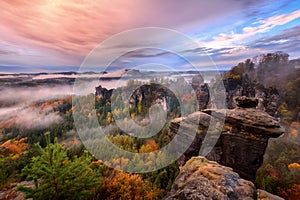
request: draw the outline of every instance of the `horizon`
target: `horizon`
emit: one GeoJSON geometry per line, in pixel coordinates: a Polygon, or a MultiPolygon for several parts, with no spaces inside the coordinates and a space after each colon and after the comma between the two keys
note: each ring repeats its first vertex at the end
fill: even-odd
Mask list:
{"type": "MultiPolygon", "coordinates": [[[[73,73],[81,74],[88,73],[95,73],[95,74],[99,73],[112,72],[122,70],[129,70],[125,67],[113,67],[116,68],[112,70],[110,69],[102,71],[98,70],[94,68],[85,68],[85,70],[79,72],[80,66],[69,66],[59,70],[54,70],[34,71],[0,71],[0,75],[16,75],[21,74],[19,75],[26,74],[30,75],[39,74],[52,74],[73,73]]],[[[206,71],[217,71],[221,72],[226,71],[230,71],[233,67],[238,65],[240,62],[244,62],[248,59],[252,59],[257,56],[262,56],[264,55],[278,53],[278,51],[274,52],[269,52],[265,54],[256,55],[251,58],[247,58],[245,60],[237,62],[235,65],[229,66],[224,67],[220,68],[217,65],[217,68],[205,69],[197,69],[197,70],[190,68],[192,69],[187,69],[177,70],[177,72],[181,72],[206,71]]],[[[152,69],[144,69],[138,71],[145,72],[169,72],[164,70],[160,71],[156,71],[152,69]]],[[[290,60],[299,60],[300,58],[300,57],[297,57],[293,58],[288,59],[290,60]]],[[[20,68],[22,67],[16,66],[11,66],[9,67],[15,68],[20,68]]],[[[101,70],[105,67],[100,67],[101,70]]],[[[3,67],[7,67],[9,66],[0,66],[3,67]]],[[[283,52],[281,53],[285,53],[287,52],[283,52]]],[[[134,68],[132,69],[130,70],[134,70],[134,68]]]]}
{"type": "MultiPolygon", "coordinates": [[[[69,74],[67,75],[76,74],[95,74],[110,73],[120,71],[125,71],[128,69],[117,69],[119,70],[101,71],[88,71],[80,72],[75,70],[73,71],[59,71],[41,72],[19,72],[11,73],[7,72],[6,74],[4,71],[4,73],[0,71],[0,76],[11,75],[41,75],[46,74],[44,75],[51,74],[69,74]]],[[[193,69],[189,70],[176,71],[176,73],[185,73],[190,72],[188,73],[201,72],[226,72],[230,71],[230,67],[229,69],[217,70],[213,69],[209,70],[204,70],[200,71],[194,70],[193,69]]],[[[165,71],[161,71],[143,70],[137,70],[140,72],[145,72],[164,73],[173,73],[175,72],[165,71]]]]}

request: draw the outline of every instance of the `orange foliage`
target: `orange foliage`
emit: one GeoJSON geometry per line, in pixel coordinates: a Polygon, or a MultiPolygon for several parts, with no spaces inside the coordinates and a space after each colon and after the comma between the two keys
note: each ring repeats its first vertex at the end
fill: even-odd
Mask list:
{"type": "Polygon", "coordinates": [[[157,142],[156,144],[155,140],[151,140],[153,139],[149,140],[148,140],[146,144],[142,145],[139,151],[141,153],[147,153],[152,152],[158,150],[158,147],[159,149],[157,142]]]}
{"type": "Polygon", "coordinates": [[[130,116],[133,120],[134,119],[136,114],[137,113],[131,113],[130,116]]]}
{"type": "Polygon", "coordinates": [[[296,129],[300,129],[300,123],[298,122],[292,122],[290,126],[291,128],[296,129]]]}
{"type": "Polygon", "coordinates": [[[288,165],[288,168],[291,169],[296,169],[300,170],[300,164],[298,163],[292,163],[288,165]]]}
{"type": "Polygon", "coordinates": [[[115,172],[115,173],[112,179],[110,178],[105,177],[104,183],[108,196],[109,197],[105,199],[113,200],[116,199],[123,200],[132,199],[130,200],[149,199],[158,199],[159,195],[163,192],[159,189],[149,182],[143,180],[139,175],[135,174],[131,174],[123,172],[115,172]]]}
{"type": "Polygon", "coordinates": [[[151,146],[152,151],[154,151],[158,150],[158,147],[159,149],[157,142],[156,144],[155,140],[151,140],[153,139],[149,140],[148,139],[147,144],[151,146]]]}
{"type": "Polygon", "coordinates": [[[97,166],[102,166],[103,164],[102,160],[96,160],[98,161],[93,161],[93,164],[97,166]]]}
{"type": "Polygon", "coordinates": [[[114,109],[114,111],[113,111],[116,116],[119,117],[119,116],[121,112],[121,110],[119,109],[114,109]]]}
{"type": "Polygon", "coordinates": [[[270,174],[270,177],[271,175],[274,179],[278,179],[279,177],[279,176],[278,172],[274,169],[272,169],[269,174],[270,174]]]}
{"type": "Polygon", "coordinates": [[[298,200],[300,196],[300,184],[293,184],[291,187],[286,190],[282,192],[282,195],[285,199],[290,200],[298,200]]]}
{"type": "Polygon", "coordinates": [[[42,111],[46,111],[50,109],[58,107],[58,106],[63,104],[66,103],[72,103],[72,97],[70,96],[67,97],[63,99],[55,100],[48,100],[45,102],[36,102],[30,105],[33,107],[39,107],[42,111]]]}
{"type": "Polygon", "coordinates": [[[22,138],[18,140],[17,139],[9,140],[2,144],[0,147],[3,147],[9,149],[9,151],[13,154],[19,154],[28,148],[29,146],[25,141],[28,139],[26,138],[22,138]]]}
{"type": "Polygon", "coordinates": [[[152,151],[152,147],[148,144],[144,145],[143,144],[139,150],[140,153],[148,153],[152,151]]]}
{"type": "Polygon", "coordinates": [[[297,139],[299,136],[300,127],[300,123],[298,122],[292,122],[290,126],[290,134],[288,135],[290,139],[294,140],[298,140],[297,139]]]}
{"type": "Polygon", "coordinates": [[[107,114],[107,122],[109,123],[113,122],[112,114],[109,112],[107,114]]]}

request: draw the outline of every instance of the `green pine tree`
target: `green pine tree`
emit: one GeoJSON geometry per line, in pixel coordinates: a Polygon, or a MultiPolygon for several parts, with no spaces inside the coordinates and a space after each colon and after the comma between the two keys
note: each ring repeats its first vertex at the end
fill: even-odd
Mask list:
{"type": "Polygon", "coordinates": [[[99,179],[97,179],[95,173],[90,166],[92,158],[86,151],[81,157],[74,156],[71,161],[67,156],[67,151],[65,150],[63,145],[58,143],[57,138],[55,138],[54,143],[50,143],[50,134],[46,138],[47,145],[44,150],[39,144],[37,146],[42,155],[33,158],[30,165],[25,167],[23,170],[24,175],[26,175],[29,180],[34,180],[35,186],[34,188],[20,186],[18,190],[25,192],[27,198],[40,199],[84,199],[94,194],[96,188],[99,184],[99,179]]]}

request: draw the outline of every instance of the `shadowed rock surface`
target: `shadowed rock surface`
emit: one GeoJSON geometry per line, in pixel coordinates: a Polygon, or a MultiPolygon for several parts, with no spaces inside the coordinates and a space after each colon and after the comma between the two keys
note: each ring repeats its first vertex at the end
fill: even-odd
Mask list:
{"type": "MultiPolygon", "coordinates": [[[[279,117],[278,109],[280,98],[278,91],[274,88],[267,88],[260,83],[254,82],[247,78],[241,78],[240,75],[230,74],[235,72],[232,69],[224,78],[223,82],[226,89],[226,97],[227,107],[230,109],[237,107],[239,103],[234,98],[239,97],[245,96],[251,98],[256,98],[258,102],[256,108],[266,112],[275,118],[279,117]],[[238,76],[239,78],[234,77],[238,76]]],[[[245,105],[245,100],[240,102],[245,105]]],[[[241,104],[240,107],[244,107],[241,104]]]]}
{"type": "Polygon", "coordinates": [[[256,107],[258,104],[258,99],[256,98],[251,98],[244,96],[237,96],[239,97],[235,97],[234,100],[236,103],[238,107],[245,108],[256,108],[256,107]]]}

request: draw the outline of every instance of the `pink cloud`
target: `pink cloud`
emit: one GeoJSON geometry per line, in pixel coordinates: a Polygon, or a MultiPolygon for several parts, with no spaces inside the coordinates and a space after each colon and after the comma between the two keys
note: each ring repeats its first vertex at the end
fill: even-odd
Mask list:
{"type": "Polygon", "coordinates": [[[6,64],[51,65],[79,65],[84,57],[97,45],[102,41],[119,32],[132,28],[151,26],[157,26],[170,28],[174,28],[179,30],[186,26],[199,25],[224,15],[240,8],[241,4],[237,3],[232,4],[226,3],[222,0],[203,1],[193,0],[187,2],[168,0],[164,1],[150,0],[141,1],[137,0],[126,1],[122,0],[104,0],[100,1],[90,0],[32,0],[28,1],[16,0],[2,0],[0,3],[1,14],[0,15],[0,46],[5,47],[8,52],[14,51],[14,55],[6,56],[0,56],[1,60],[6,62],[6,64]],[[221,8],[217,9],[216,5],[221,8]]]}

